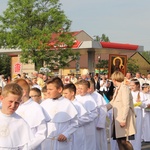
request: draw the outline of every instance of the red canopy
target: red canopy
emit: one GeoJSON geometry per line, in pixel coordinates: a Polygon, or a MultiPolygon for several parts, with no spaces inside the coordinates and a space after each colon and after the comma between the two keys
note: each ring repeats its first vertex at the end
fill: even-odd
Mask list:
{"type": "Polygon", "coordinates": [[[135,50],[139,49],[138,48],[138,45],[126,44],[115,43],[109,42],[100,42],[100,44],[101,44],[103,48],[108,48],[121,49],[135,50]]]}

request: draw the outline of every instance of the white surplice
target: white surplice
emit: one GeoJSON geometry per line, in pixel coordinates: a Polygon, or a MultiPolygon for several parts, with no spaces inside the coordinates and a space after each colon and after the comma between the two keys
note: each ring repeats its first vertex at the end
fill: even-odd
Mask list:
{"type": "Polygon", "coordinates": [[[87,94],[83,96],[78,95],[77,97],[76,95],[76,99],[83,105],[87,112],[90,120],[92,121],[90,122],[84,126],[85,130],[86,142],[86,149],[84,150],[96,150],[96,134],[95,119],[97,118],[98,114],[97,109],[97,105],[95,101],[91,95],[89,94],[87,94]]]}
{"type": "Polygon", "coordinates": [[[47,125],[48,125],[48,129],[47,138],[43,143],[43,150],[72,150],[72,134],[77,130],[78,126],[77,115],[77,111],[73,104],[67,99],[63,97],[61,97],[59,98],[54,100],[52,99],[48,99],[42,102],[41,105],[43,108],[47,113],[50,116],[51,120],[47,125]],[[63,134],[67,139],[67,141],[63,142],[59,142],[57,139],[60,134],[63,134]]]}
{"type": "Polygon", "coordinates": [[[16,112],[17,113],[28,123],[32,132],[35,136],[34,140],[31,143],[30,148],[36,150],[41,150],[41,144],[44,140],[46,137],[46,133],[47,129],[46,125],[46,121],[50,120],[48,119],[50,118],[46,117],[41,106],[37,103],[31,99],[29,99],[29,100],[21,104],[18,108],[16,112]]]}
{"type": "Polygon", "coordinates": [[[85,150],[86,146],[86,142],[85,133],[84,125],[90,122],[90,120],[88,116],[87,112],[84,107],[83,107],[81,103],[79,103],[76,99],[71,102],[74,104],[74,105],[78,113],[77,116],[79,124],[79,126],[75,132],[74,131],[73,136],[72,149],[70,150],[85,150]]]}
{"type": "Polygon", "coordinates": [[[113,116],[113,111],[111,108],[107,113],[107,115],[110,121],[109,128],[109,134],[110,142],[110,146],[111,150],[119,150],[117,141],[115,140],[113,140],[112,136],[111,138],[111,134],[112,130],[111,132],[112,128],[113,116]]]}
{"type": "MultiPolygon", "coordinates": [[[[143,124],[142,129],[143,133],[142,131],[143,136],[142,134],[142,140],[144,140],[146,142],[150,142],[150,129],[149,131],[150,127],[150,111],[145,111],[145,109],[143,109],[143,122],[142,126],[143,124]]],[[[145,101],[143,102],[145,105],[146,108],[149,103],[150,105],[150,93],[143,93],[143,95],[145,99],[145,101]]]]}
{"type": "Polygon", "coordinates": [[[103,97],[96,91],[95,90],[92,94],[91,92],[91,95],[95,101],[98,107],[97,106],[98,116],[95,121],[96,128],[100,128],[97,130],[96,131],[96,150],[105,150],[109,149],[107,147],[107,142],[106,127],[106,120],[107,112],[107,108],[103,107],[106,103],[103,97]]]}
{"type": "Polygon", "coordinates": [[[15,113],[11,114],[13,115],[9,115],[3,114],[0,110],[0,150],[29,150],[29,149],[28,145],[33,137],[30,129],[28,124],[18,115],[15,113]]]}
{"type": "Polygon", "coordinates": [[[135,139],[130,141],[134,149],[135,150],[141,150],[142,133],[142,127],[143,117],[143,113],[142,108],[144,108],[145,104],[143,103],[144,99],[143,94],[140,93],[142,92],[137,91],[133,92],[135,91],[131,91],[131,92],[133,99],[133,103],[135,104],[138,97],[139,97],[138,95],[140,95],[140,99],[141,103],[142,102],[141,106],[138,106],[134,107],[134,109],[136,116],[136,130],[137,128],[136,132],[137,131],[135,135],[135,139]]]}

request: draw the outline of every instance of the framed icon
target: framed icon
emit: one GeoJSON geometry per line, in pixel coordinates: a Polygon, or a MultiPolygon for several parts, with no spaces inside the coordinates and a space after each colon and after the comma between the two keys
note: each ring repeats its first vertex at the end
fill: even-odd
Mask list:
{"type": "Polygon", "coordinates": [[[109,57],[109,78],[111,76],[114,71],[119,71],[123,73],[125,75],[126,74],[127,64],[127,57],[128,56],[124,55],[110,54],[109,57]]]}

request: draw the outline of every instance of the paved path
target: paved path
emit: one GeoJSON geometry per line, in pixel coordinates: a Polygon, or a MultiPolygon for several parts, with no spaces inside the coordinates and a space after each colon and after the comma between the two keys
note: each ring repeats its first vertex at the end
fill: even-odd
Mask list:
{"type": "MultiPolygon", "coordinates": [[[[142,142],[142,149],[140,150],[150,150],[150,142],[142,142]]],[[[107,138],[109,138],[109,128],[108,125],[109,127],[109,122],[107,122],[106,125],[107,138]]],[[[108,150],[111,150],[110,145],[109,139],[108,141],[108,150]]]]}
{"type": "Polygon", "coordinates": [[[142,143],[142,150],[150,150],[150,142],[148,143],[142,143]]]}
{"type": "MultiPolygon", "coordinates": [[[[140,150],[150,150],[150,142],[148,143],[142,143],[142,149],[140,150]]],[[[108,150],[112,150],[110,148],[110,143],[108,141],[108,150]]]]}

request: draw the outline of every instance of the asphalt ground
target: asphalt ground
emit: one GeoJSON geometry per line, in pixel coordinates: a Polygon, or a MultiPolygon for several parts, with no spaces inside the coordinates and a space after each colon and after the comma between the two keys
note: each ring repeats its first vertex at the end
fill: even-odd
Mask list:
{"type": "MultiPolygon", "coordinates": [[[[108,150],[111,150],[110,145],[110,143],[109,138],[110,140],[109,135],[110,135],[109,132],[109,123],[110,123],[107,118],[106,129],[107,136],[108,146],[108,150]]],[[[150,150],[150,142],[142,142],[142,149],[140,150],[150,150]]]]}
{"type": "Polygon", "coordinates": [[[142,142],[142,150],[150,150],[150,142],[142,142]]]}
{"type": "MultiPolygon", "coordinates": [[[[150,150],[150,142],[142,142],[142,149],[140,150],[150,150]]],[[[108,150],[111,150],[110,146],[110,142],[108,142],[108,150]]]]}

